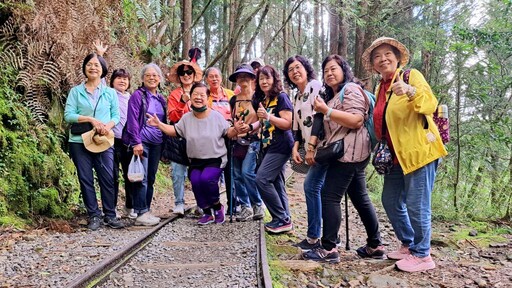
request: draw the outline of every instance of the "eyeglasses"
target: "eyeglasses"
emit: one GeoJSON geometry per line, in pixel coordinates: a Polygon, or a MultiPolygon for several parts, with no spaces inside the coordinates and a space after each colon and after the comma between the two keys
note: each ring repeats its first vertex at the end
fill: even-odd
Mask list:
{"type": "Polygon", "coordinates": [[[289,73],[291,73],[295,71],[296,69],[297,71],[300,70],[301,66],[302,65],[297,65],[294,67],[289,67],[288,72],[289,73]]]}
{"type": "Polygon", "coordinates": [[[191,75],[195,72],[192,70],[186,70],[182,71],[179,71],[178,74],[179,76],[190,75],[191,75]]]}

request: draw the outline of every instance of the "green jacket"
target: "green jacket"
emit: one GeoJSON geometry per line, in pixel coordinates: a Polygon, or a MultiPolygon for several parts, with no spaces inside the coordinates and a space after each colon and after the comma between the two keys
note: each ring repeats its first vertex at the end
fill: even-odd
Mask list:
{"type": "MultiPolygon", "coordinates": [[[[67,98],[64,113],[64,120],[68,123],[78,123],[78,116],[91,116],[105,124],[113,120],[116,125],[120,119],[119,107],[117,95],[114,89],[106,86],[102,83],[99,87],[99,95],[98,102],[95,114],[94,113],[94,108],[95,108],[87,94],[85,87],[85,83],[76,86],[71,89],[67,98]]],[[[83,143],[81,135],[74,135],[69,132],[69,142],[78,143],[83,143]]]]}

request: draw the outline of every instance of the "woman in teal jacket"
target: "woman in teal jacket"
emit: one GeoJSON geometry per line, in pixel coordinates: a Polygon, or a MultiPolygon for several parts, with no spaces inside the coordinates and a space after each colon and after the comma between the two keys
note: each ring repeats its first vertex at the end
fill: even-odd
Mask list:
{"type": "MultiPolygon", "coordinates": [[[[103,58],[94,53],[86,56],[82,65],[82,72],[87,77],[86,81],[72,88],[67,98],[64,115],[65,121],[71,124],[78,123],[89,123],[90,128],[95,129],[95,133],[104,136],[113,135],[112,129],[120,120],[118,101],[115,90],[103,84],[101,80],[107,73],[107,65],[103,58]]],[[[97,230],[101,223],[101,212],[98,206],[94,184],[93,167],[96,172],[100,188],[100,192],[105,224],[113,228],[123,228],[122,224],[116,217],[115,209],[116,205],[115,200],[113,165],[114,148],[110,147],[102,152],[96,153],[87,150],[81,134],[74,134],[70,130],[69,139],[69,148],[71,157],[77,169],[82,197],[89,217],[88,228],[92,230],[97,230]]]]}

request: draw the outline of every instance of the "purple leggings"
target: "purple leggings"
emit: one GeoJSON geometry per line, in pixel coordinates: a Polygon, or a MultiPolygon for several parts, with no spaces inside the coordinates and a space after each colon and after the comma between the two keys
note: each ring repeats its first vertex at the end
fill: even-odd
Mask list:
{"type": "Polygon", "coordinates": [[[191,183],[193,192],[198,206],[202,209],[208,208],[219,202],[220,198],[219,189],[219,180],[223,169],[215,167],[206,167],[202,169],[196,168],[192,168],[189,174],[189,178],[191,183]]]}

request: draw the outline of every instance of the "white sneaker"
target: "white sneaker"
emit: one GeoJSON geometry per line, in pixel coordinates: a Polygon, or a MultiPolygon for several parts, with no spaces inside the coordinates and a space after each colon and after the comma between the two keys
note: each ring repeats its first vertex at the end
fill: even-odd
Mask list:
{"type": "Polygon", "coordinates": [[[123,208],[123,216],[128,218],[131,219],[136,219],[138,215],[136,214],[138,213],[135,213],[133,208],[127,208],[126,206],[124,207],[123,208]]]}
{"type": "Polygon", "coordinates": [[[184,204],[178,204],[174,207],[173,212],[174,213],[180,215],[184,215],[185,211],[184,210],[184,204]]]}
{"type": "Polygon", "coordinates": [[[158,217],[153,216],[150,212],[147,212],[137,217],[135,223],[136,226],[153,226],[157,225],[160,221],[160,218],[158,217]]]}

